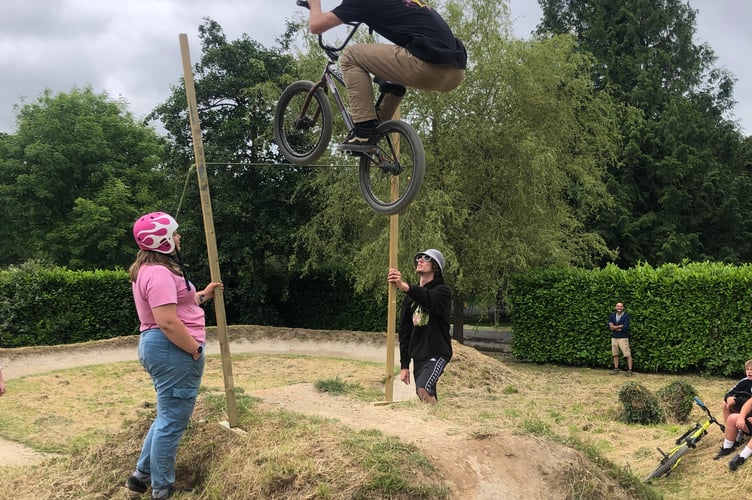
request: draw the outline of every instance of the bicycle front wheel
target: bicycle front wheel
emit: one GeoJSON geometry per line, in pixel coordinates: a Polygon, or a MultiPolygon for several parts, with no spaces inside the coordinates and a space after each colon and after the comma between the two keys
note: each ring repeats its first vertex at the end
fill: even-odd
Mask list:
{"type": "Polygon", "coordinates": [[[667,456],[653,472],[644,479],[645,483],[655,478],[659,478],[667,474],[676,467],[682,458],[687,452],[690,449],[686,443],[667,456]]]}
{"type": "Polygon", "coordinates": [[[403,211],[418,195],[423,181],[425,170],[425,153],[421,139],[411,126],[401,120],[390,120],[379,125],[377,129],[378,140],[376,152],[361,155],[359,167],[359,183],[361,191],[368,205],[378,213],[384,215],[391,215],[403,211]]]}
{"type": "Polygon", "coordinates": [[[319,159],[328,147],[332,133],[332,114],[331,107],[325,92],[320,88],[311,94],[314,82],[301,80],[291,84],[282,93],[275,109],[273,127],[276,143],[284,157],[291,163],[297,165],[304,165],[312,163],[319,159]]]}

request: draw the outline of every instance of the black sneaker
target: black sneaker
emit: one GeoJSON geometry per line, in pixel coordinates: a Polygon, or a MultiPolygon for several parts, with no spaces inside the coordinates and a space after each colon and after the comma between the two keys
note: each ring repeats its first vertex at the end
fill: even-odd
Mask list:
{"type": "Polygon", "coordinates": [[[724,448],[722,447],[715,457],[714,456],[713,460],[718,460],[721,458],[730,454],[734,451],[734,447],[730,448],[724,448]]]}
{"type": "Polygon", "coordinates": [[[146,492],[148,487],[147,483],[138,479],[133,475],[128,478],[126,483],[126,487],[130,490],[134,492],[142,494],[146,492]]]}
{"type": "Polygon", "coordinates": [[[745,463],[745,459],[739,455],[737,455],[728,463],[729,469],[732,471],[736,471],[739,466],[745,463]]]}
{"type": "Polygon", "coordinates": [[[612,375],[616,375],[621,371],[617,368],[614,368],[610,373],[612,375]]]}
{"type": "Polygon", "coordinates": [[[176,487],[174,485],[170,485],[167,490],[168,491],[164,492],[161,496],[155,496],[156,494],[153,490],[152,494],[152,499],[165,499],[170,498],[178,491],[176,487]]]}
{"type": "Polygon", "coordinates": [[[337,149],[342,152],[358,155],[375,151],[377,142],[376,126],[372,124],[366,125],[357,125],[352,129],[343,143],[339,145],[337,149]]]}

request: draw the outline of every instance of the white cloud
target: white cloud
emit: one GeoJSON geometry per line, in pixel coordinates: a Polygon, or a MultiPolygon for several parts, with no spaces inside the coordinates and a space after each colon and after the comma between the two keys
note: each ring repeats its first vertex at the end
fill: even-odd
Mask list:
{"type": "MultiPolygon", "coordinates": [[[[201,56],[197,31],[206,16],[218,22],[229,39],[235,39],[244,34],[270,48],[284,30],[285,20],[303,11],[291,0],[272,2],[265,0],[130,0],[123,2],[103,0],[3,0],[0,30],[0,132],[13,132],[15,128],[14,104],[34,101],[47,87],[59,93],[89,84],[96,91],[125,99],[136,117],[143,117],[169,96],[171,89],[183,77],[178,37],[182,32],[188,35],[193,63],[201,56]]],[[[708,42],[719,57],[718,65],[725,67],[736,75],[737,116],[742,120],[746,133],[752,134],[752,71],[744,60],[752,51],[752,41],[748,27],[752,22],[752,3],[745,0],[690,0],[693,8],[699,9],[698,24],[699,41],[708,42]]],[[[540,10],[536,0],[510,0],[515,35],[526,38],[539,22],[540,10]]],[[[324,0],[324,9],[337,6],[338,0],[324,0]]]]}

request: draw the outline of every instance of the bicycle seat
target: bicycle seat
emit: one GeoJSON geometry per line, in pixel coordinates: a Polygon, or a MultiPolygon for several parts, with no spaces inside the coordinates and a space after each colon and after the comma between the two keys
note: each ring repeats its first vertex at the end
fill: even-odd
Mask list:
{"type": "Polygon", "coordinates": [[[385,80],[379,77],[374,77],[373,80],[379,87],[380,92],[386,94],[390,94],[394,95],[398,97],[403,97],[406,92],[406,87],[400,84],[388,81],[385,80]]]}

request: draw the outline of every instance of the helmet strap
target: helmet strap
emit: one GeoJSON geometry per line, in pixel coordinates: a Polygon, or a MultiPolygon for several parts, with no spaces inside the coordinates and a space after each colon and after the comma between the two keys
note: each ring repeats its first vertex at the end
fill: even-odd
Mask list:
{"type": "Polygon", "coordinates": [[[191,290],[190,280],[187,278],[187,274],[185,270],[185,265],[182,258],[180,251],[176,247],[174,254],[170,257],[178,264],[179,268],[183,275],[188,290],[191,290]]]}

